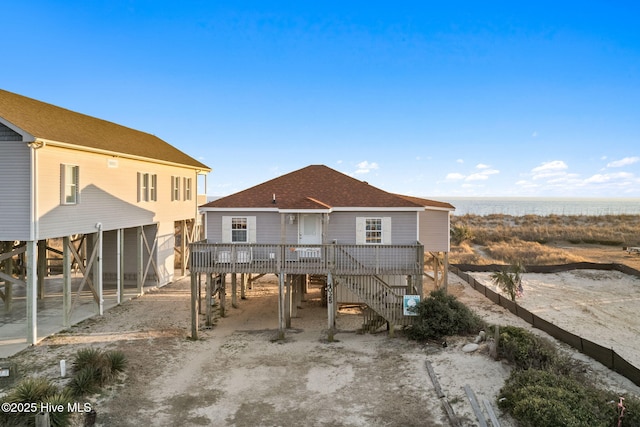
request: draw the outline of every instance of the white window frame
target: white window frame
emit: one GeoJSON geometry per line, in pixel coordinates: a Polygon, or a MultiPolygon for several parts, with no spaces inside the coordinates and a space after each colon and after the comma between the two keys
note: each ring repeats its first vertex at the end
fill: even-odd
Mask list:
{"type": "Polygon", "coordinates": [[[249,239],[248,230],[248,222],[247,217],[231,217],[231,243],[247,243],[249,239]],[[245,238],[237,238],[241,235],[245,238]]]}
{"type": "Polygon", "coordinates": [[[379,217],[356,217],[356,244],[376,245],[391,244],[391,217],[379,217]],[[381,230],[367,230],[367,221],[380,221],[381,230]],[[373,233],[379,233],[380,237],[375,239],[373,239],[371,235],[373,233]]]}
{"type": "Polygon", "coordinates": [[[383,220],[380,216],[376,218],[365,218],[365,244],[383,244],[383,220]]]}
{"type": "Polygon", "coordinates": [[[222,216],[222,243],[256,243],[256,216],[251,216],[236,215],[232,216],[222,216]],[[233,220],[242,219],[246,221],[246,241],[234,241],[233,232],[233,220]]]}
{"type": "Polygon", "coordinates": [[[79,204],[80,199],[79,171],[79,166],[71,164],[61,164],[61,196],[60,201],[62,205],[74,205],[79,204]]]}

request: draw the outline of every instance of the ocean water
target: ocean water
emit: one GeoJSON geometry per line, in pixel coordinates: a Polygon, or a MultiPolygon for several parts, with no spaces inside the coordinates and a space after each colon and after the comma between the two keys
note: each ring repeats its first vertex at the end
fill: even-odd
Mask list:
{"type": "Polygon", "coordinates": [[[478,215],[501,214],[520,216],[532,214],[544,216],[551,215],[616,215],[625,214],[640,215],[640,199],[636,198],[481,198],[461,197],[457,198],[435,197],[433,199],[450,203],[456,208],[454,215],[474,214],[478,215]]]}

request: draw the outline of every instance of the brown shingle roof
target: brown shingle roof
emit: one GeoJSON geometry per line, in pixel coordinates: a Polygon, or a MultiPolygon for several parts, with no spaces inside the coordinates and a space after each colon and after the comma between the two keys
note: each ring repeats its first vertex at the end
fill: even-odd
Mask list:
{"type": "Polygon", "coordinates": [[[412,208],[417,210],[425,206],[422,201],[417,203],[408,199],[382,190],[323,165],[311,165],[268,181],[250,188],[206,204],[203,208],[267,208],[290,209],[319,209],[355,207],[402,208],[412,208]],[[273,201],[274,194],[276,201],[275,205],[273,201]]]}
{"type": "Polygon", "coordinates": [[[209,167],[189,156],[156,136],[49,104],[6,91],[0,89],[0,116],[12,124],[38,138],[65,143],[81,147],[164,161],[210,171],[209,167]]]}
{"type": "Polygon", "coordinates": [[[401,195],[397,194],[397,196],[421,205],[427,207],[455,210],[455,207],[449,203],[445,202],[436,201],[428,199],[421,198],[410,196],[401,195]]]}

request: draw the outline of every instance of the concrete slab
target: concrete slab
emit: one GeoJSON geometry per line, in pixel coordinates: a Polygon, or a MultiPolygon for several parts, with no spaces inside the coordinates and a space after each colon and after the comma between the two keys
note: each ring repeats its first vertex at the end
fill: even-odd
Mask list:
{"type": "MultiPolygon", "coordinates": [[[[12,307],[10,312],[6,312],[6,307],[0,299],[0,359],[7,358],[19,352],[28,347],[27,340],[26,291],[24,286],[13,285],[13,292],[12,307]]],[[[63,320],[62,275],[46,277],[45,282],[45,297],[38,300],[37,319],[37,341],[64,330],[63,320]]],[[[80,276],[72,278],[72,289],[73,301],[76,301],[72,311],[71,320],[71,326],[92,317],[98,315],[98,308],[87,285],[78,293],[82,278],[80,276]]],[[[105,311],[117,305],[116,283],[103,283],[103,295],[105,311]]],[[[120,300],[124,301],[129,300],[138,296],[136,283],[125,281],[124,294],[120,300]]],[[[156,284],[145,285],[145,291],[154,288],[156,284]]]]}

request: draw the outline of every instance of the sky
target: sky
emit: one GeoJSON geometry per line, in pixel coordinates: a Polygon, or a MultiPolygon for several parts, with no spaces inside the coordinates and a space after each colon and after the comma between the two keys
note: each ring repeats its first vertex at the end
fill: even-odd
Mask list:
{"type": "Polygon", "coordinates": [[[640,5],[630,1],[533,2],[337,1],[217,1],[15,0],[3,3],[2,44],[3,64],[0,68],[0,88],[156,135],[212,168],[207,180],[208,196],[225,196],[311,164],[324,164],[387,191],[444,200],[450,197],[640,197],[640,5]]]}

